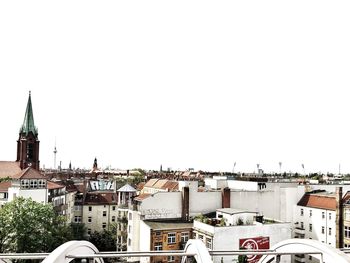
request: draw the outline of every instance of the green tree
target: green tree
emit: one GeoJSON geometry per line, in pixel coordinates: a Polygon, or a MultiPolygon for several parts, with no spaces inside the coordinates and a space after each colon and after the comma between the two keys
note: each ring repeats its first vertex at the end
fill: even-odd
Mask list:
{"type": "Polygon", "coordinates": [[[85,225],[86,224],[80,223],[71,223],[70,225],[70,229],[73,241],[74,240],[88,240],[89,238],[87,233],[87,229],[85,225]]]}
{"type": "Polygon", "coordinates": [[[29,199],[19,197],[14,200],[4,205],[0,211],[0,253],[23,253],[46,252],[50,252],[51,251],[61,244],[71,239],[69,228],[66,224],[64,218],[56,214],[51,204],[42,204],[29,199]]]}
{"type": "Polygon", "coordinates": [[[117,236],[116,233],[116,228],[113,224],[109,231],[108,230],[104,230],[101,232],[94,231],[90,236],[89,241],[95,245],[97,247],[99,251],[115,251],[116,249],[117,236]]]}

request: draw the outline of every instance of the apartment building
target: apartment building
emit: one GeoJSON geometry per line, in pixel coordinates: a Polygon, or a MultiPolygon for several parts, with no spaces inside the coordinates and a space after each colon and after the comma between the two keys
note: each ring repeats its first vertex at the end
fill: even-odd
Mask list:
{"type": "MultiPolygon", "coordinates": [[[[140,233],[142,236],[143,241],[140,245],[140,251],[148,251],[153,250],[157,251],[166,250],[176,250],[183,249],[188,239],[192,238],[192,223],[173,220],[171,221],[145,221],[140,222],[140,233]]],[[[171,256],[155,256],[153,257],[145,257],[140,259],[140,263],[164,263],[168,262],[181,263],[181,257],[171,256]]]]}

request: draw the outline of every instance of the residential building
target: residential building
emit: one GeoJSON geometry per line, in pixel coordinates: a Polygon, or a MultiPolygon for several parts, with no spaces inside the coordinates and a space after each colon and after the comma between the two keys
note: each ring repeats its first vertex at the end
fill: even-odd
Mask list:
{"type": "MultiPolygon", "coordinates": [[[[264,218],[263,216],[259,216],[256,212],[244,211],[240,211],[236,209],[228,208],[218,209],[214,218],[201,217],[193,221],[193,238],[201,240],[209,250],[238,250],[243,248],[256,249],[268,249],[279,242],[291,238],[292,232],[291,224],[271,219],[264,218]]],[[[226,263],[230,263],[237,259],[237,256],[213,256],[213,262],[216,263],[222,262],[226,263]]],[[[250,262],[257,262],[258,256],[248,258],[250,262]]],[[[281,262],[290,262],[290,257],[282,257],[281,262]]]]}
{"type": "MultiPolygon", "coordinates": [[[[143,241],[140,245],[140,251],[148,251],[152,250],[156,251],[165,250],[178,250],[183,249],[188,239],[192,238],[192,227],[193,223],[177,221],[149,221],[145,220],[140,222],[140,233],[142,237],[143,241]]],[[[181,257],[169,256],[156,256],[154,257],[144,257],[140,259],[140,263],[153,263],[168,262],[181,263],[181,257]]]]}
{"type": "Polygon", "coordinates": [[[298,238],[314,239],[331,246],[336,248],[336,208],[337,206],[336,201],[336,197],[334,193],[328,193],[324,191],[320,192],[305,193],[296,206],[295,217],[294,226],[295,224],[294,237],[298,238]]]}

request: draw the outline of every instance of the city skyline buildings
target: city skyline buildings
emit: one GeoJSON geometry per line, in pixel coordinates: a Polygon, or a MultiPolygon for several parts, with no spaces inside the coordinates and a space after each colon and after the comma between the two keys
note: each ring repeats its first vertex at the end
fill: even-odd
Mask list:
{"type": "Polygon", "coordinates": [[[0,3],[0,20],[0,32],[4,40],[0,43],[1,71],[0,85],[3,89],[0,107],[2,122],[0,160],[15,160],[18,132],[23,119],[28,93],[31,89],[35,122],[39,130],[41,167],[53,167],[55,139],[57,148],[57,163],[67,168],[71,160],[73,167],[91,168],[96,156],[101,167],[159,169],[160,165],[174,169],[190,168],[214,171],[254,172],[258,163],[265,172],[276,171],[280,171],[338,173],[340,163],[342,173],[350,173],[350,127],[347,121],[350,110],[348,101],[350,41],[347,32],[349,3],[343,2],[335,4],[314,1],[308,2],[280,3],[276,1],[245,3],[163,3],[159,1],[134,5],[130,3],[98,3],[80,1],[73,3],[63,1],[59,4],[39,2],[34,4],[21,2],[22,9],[13,3],[0,3]]]}

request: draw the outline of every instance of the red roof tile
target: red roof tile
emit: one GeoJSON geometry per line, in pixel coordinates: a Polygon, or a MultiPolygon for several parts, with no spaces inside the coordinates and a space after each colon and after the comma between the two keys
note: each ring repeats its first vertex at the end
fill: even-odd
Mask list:
{"type": "Polygon", "coordinates": [[[148,193],[144,193],[142,194],[141,194],[133,199],[137,201],[142,201],[152,195],[148,193]]]}
{"type": "Polygon", "coordinates": [[[336,210],[336,200],[335,196],[325,195],[305,194],[304,195],[300,200],[297,205],[300,206],[310,207],[323,209],[330,210],[336,210]]]}
{"type": "Polygon", "coordinates": [[[92,204],[96,205],[105,204],[117,204],[118,202],[117,194],[115,193],[87,193],[85,197],[85,199],[84,203],[87,204],[92,204]]]}
{"type": "Polygon", "coordinates": [[[45,179],[47,178],[43,175],[37,170],[30,167],[29,167],[13,176],[12,177],[12,178],[17,179],[45,179]]]}
{"type": "Polygon", "coordinates": [[[51,181],[48,181],[47,183],[47,187],[49,190],[56,189],[60,189],[66,187],[64,186],[59,184],[51,181]]]}
{"type": "Polygon", "coordinates": [[[21,172],[21,169],[19,165],[19,162],[4,161],[0,161],[0,178],[4,178],[8,177],[12,178],[15,175],[21,172]]]}
{"type": "Polygon", "coordinates": [[[11,186],[11,182],[1,182],[0,185],[0,192],[8,192],[8,188],[11,186]]]}

